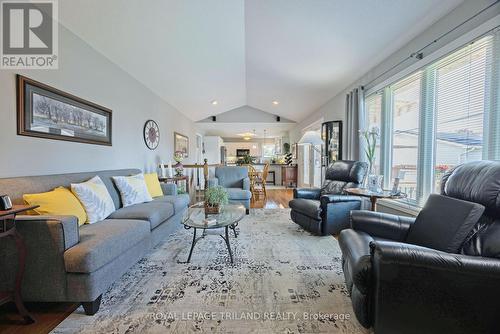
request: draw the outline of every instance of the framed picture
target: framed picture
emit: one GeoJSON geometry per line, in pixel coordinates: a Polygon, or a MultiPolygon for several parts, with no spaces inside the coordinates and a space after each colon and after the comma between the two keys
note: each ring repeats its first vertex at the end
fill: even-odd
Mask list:
{"type": "Polygon", "coordinates": [[[17,75],[17,120],[18,126],[17,131],[19,135],[78,142],[112,146],[112,111],[106,108],[20,75],[17,75]]]}
{"type": "Polygon", "coordinates": [[[179,151],[183,152],[185,158],[189,157],[189,138],[186,136],[176,132],[174,132],[174,151],[179,151]]]}

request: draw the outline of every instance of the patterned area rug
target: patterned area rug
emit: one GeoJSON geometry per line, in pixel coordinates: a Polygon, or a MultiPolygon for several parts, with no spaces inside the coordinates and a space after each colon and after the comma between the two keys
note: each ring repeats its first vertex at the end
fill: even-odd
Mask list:
{"type": "Polygon", "coordinates": [[[187,333],[191,332],[206,333],[368,333],[356,321],[345,286],[341,266],[340,251],[336,240],[332,237],[318,237],[307,233],[289,219],[289,209],[255,209],[239,223],[237,230],[239,234],[237,239],[230,235],[235,261],[234,265],[230,265],[224,240],[216,235],[208,235],[196,245],[190,264],[177,263],[187,259],[193,231],[181,229],[156,248],[132,268],[104,294],[100,310],[95,316],[85,316],[81,307],[60,324],[53,333],[187,333]]]}

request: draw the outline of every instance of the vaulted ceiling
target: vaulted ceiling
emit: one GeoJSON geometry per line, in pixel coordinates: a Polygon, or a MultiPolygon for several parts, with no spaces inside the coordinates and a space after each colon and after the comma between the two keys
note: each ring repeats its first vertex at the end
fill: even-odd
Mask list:
{"type": "Polygon", "coordinates": [[[59,0],[59,16],[61,23],[101,53],[194,121],[246,105],[299,122],[309,113],[315,110],[363,74],[457,6],[462,0],[198,0],[150,0],[146,1],[126,0],[59,0]]]}

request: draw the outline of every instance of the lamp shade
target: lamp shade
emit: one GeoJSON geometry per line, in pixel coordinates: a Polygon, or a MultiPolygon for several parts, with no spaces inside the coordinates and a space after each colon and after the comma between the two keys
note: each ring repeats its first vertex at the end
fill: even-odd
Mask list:
{"type": "Polygon", "coordinates": [[[317,131],[306,131],[298,143],[299,144],[304,145],[302,144],[321,145],[323,144],[323,141],[320,135],[317,131]]]}

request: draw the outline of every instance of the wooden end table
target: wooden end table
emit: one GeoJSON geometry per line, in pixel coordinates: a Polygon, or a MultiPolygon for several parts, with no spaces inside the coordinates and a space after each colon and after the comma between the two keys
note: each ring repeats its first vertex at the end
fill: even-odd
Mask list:
{"type": "Polygon", "coordinates": [[[400,193],[396,195],[392,193],[388,190],[384,190],[381,192],[374,192],[369,190],[365,188],[348,188],[343,190],[350,195],[365,197],[369,198],[371,203],[371,211],[376,211],[376,205],[378,199],[399,199],[406,198],[406,193],[400,193]]]}
{"type": "Polygon", "coordinates": [[[31,314],[27,311],[21,298],[21,285],[24,273],[26,256],[26,248],[23,239],[17,231],[15,218],[18,213],[25,212],[36,208],[39,206],[18,205],[14,205],[12,209],[8,210],[0,210],[0,219],[1,223],[0,228],[0,239],[8,237],[12,237],[15,242],[18,255],[18,268],[15,279],[15,284],[13,290],[7,291],[0,291],[0,306],[8,302],[14,302],[20,315],[24,318],[26,324],[34,323],[36,321],[31,314]]]}

